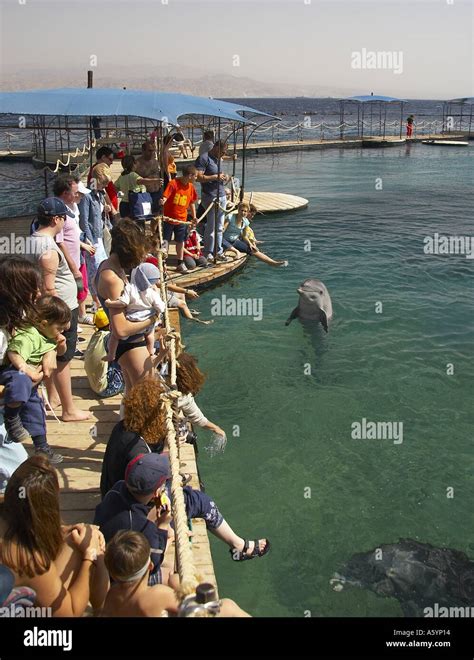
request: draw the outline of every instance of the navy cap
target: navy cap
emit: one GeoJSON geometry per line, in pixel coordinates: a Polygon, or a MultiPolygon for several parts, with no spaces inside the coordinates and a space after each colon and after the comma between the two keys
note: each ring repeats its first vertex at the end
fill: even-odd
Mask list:
{"type": "Polygon", "coordinates": [[[70,210],[62,200],[57,197],[48,197],[41,202],[38,207],[37,212],[38,215],[43,216],[50,217],[67,215],[72,218],[75,217],[74,213],[70,210]]]}
{"type": "Polygon", "coordinates": [[[10,569],[5,566],[0,565],[0,608],[7,599],[11,592],[13,588],[15,583],[15,579],[14,575],[10,569]]]}
{"type": "Polygon", "coordinates": [[[125,472],[125,481],[130,491],[139,495],[146,495],[154,493],[165,481],[171,477],[169,460],[168,455],[153,453],[147,454],[140,454],[130,461],[125,472]]]}

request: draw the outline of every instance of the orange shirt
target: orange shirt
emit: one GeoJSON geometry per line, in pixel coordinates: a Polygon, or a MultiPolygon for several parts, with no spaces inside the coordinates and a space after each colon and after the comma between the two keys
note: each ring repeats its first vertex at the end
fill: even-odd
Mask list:
{"type": "Polygon", "coordinates": [[[190,205],[197,200],[197,194],[196,190],[191,182],[185,185],[182,183],[180,179],[175,179],[170,181],[165,190],[163,195],[166,199],[164,207],[164,215],[168,217],[183,221],[186,221],[187,217],[187,211],[190,205]]]}

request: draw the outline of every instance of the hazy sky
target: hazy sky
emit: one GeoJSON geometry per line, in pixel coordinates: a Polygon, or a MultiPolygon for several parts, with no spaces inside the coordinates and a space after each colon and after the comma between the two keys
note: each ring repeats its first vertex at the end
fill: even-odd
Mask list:
{"type": "Polygon", "coordinates": [[[141,78],[154,66],[167,66],[174,77],[179,77],[179,64],[192,67],[201,74],[218,73],[242,76],[269,82],[290,82],[316,87],[358,90],[415,98],[449,98],[473,94],[473,0],[205,0],[124,0],[1,0],[1,70],[4,75],[42,68],[57,71],[88,69],[91,55],[97,55],[96,75],[120,75],[121,67],[129,66],[141,78]],[[399,75],[388,69],[351,68],[353,54],[364,50],[396,53],[399,75]]]}

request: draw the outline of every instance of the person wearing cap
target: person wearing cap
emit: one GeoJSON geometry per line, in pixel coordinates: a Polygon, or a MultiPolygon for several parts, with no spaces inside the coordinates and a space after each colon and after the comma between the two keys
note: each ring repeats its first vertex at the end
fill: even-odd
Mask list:
{"type": "Polygon", "coordinates": [[[42,274],[42,285],[43,293],[58,297],[66,303],[71,311],[71,321],[69,329],[64,332],[66,339],[66,350],[63,355],[57,357],[57,368],[47,386],[52,382],[54,387],[49,390],[50,399],[55,400],[56,392],[62,407],[62,420],[68,422],[88,420],[91,416],[88,412],[79,410],[74,404],[72,393],[70,367],[69,363],[76,352],[78,315],[77,286],[76,282],[63,253],[56,243],[55,238],[64,228],[66,217],[74,218],[74,214],[61,199],[54,197],[48,197],[38,206],[37,221],[37,229],[30,238],[31,253],[28,257],[39,266],[42,274]]]}
{"type": "MultiPolygon", "coordinates": [[[[157,312],[160,316],[164,311],[166,306],[161,297],[157,284],[160,278],[160,273],[157,267],[149,263],[142,263],[131,272],[130,284],[116,300],[105,299],[108,308],[124,309],[127,320],[132,321],[140,321],[153,318],[153,323],[143,331],[149,355],[155,355],[155,329],[158,324],[155,320],[157,312]]],[[[111,362],[115,361],[119,338],[112,331],[108,345],[108,353],[107,360],[111,362]]]]}
{"type": "MultiPolygon", "coordinates": [[[[151,558],[154,564],[152,575],[157,575],[161,556],[166,548],[167,534],[167,526],[169,522],[169,509],[163,505],[163,494],[169,493],[171,475],[168,454],[147,453],[138,455],[130,461],[125,472],[124,480],[116,483],[96,509],[94,521],[100,528],[107,542],[120,530],[132,530],[142,532],[148,540],[152,549],[159,548],[160,554],[152,551],[151,558]],[[149,508],[154,502],[155,510],[149,508]],[[155,524],[149,519],[156,519],[155,524]]],[[[270,542],[266,539],[247,540],[237,535],[223,517],[214,501],[204,492],[185,486],[183,489],[187,518],[204,518],[208,530],[229,546],[231,556],[234,561],[242,561],[264,556],[270,550],[270,542]]]]}

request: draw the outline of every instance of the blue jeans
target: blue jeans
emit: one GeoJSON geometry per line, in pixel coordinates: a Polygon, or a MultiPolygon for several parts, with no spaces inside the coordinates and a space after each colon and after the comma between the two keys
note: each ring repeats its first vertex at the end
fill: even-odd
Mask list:
{"type": "Polygon", "coordinates": [[[224,237],[222,241],[223,248],[226,249],[232,247],[236,249],[240,252],[246,253],[250,255],[253,253],[249,245],[244,241],[240,239],[236,239],[236,240],[232,242],[228,240],[224,237]]]}
{"type": "MultiPolygon", "coordinates": [[[[220,207],[217,212],[214,205],[206,215],[207,221],[204,234],[204,256],[208,257],[214,254],[215,240],[215,224],[217,227],[217,253],[222,254],[222,245],[223,229],[225,216],[225,212],[220,207]]],[[[202,196],[201,203],[205,210],[208,208],[209,204],[215,200],[215,198],[204,193],[202,196]]],[[[226,197],[224,196],[219,198],[219,203],[221,207],[225,208],[226,202],[226,197]]]]}

